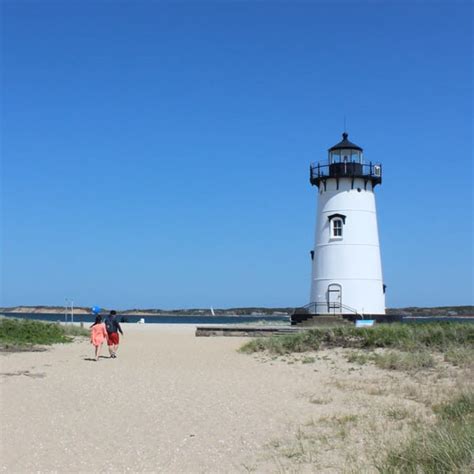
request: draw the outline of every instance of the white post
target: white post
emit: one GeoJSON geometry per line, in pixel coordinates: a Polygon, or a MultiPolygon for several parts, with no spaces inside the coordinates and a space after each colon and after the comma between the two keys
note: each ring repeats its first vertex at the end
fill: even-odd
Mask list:
{"type": "Polygon", "coordinates": [[[74,307],[73,300],[71,300],[71,323],[74,323],[74,307]]]}

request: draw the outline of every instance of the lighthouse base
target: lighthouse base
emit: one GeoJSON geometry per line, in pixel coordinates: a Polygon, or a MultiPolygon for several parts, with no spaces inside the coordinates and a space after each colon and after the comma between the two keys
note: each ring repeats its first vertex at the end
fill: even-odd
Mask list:
{"type": "MultiPolygon", "coordinates": [[[[291,316],[291,326],[318,326],[337,325],[354,323],[357,320],[362,319],[360,315],[355,314],[327,315],[318,315],[307,312],[302,307],[302,311],[295,310],[295,311],[291,316]]],[[[403,318],[403,315],[371,314],[365,314],[363,319],[374,320],[378,323],[390,323],[401,322],[403,318]]]]}

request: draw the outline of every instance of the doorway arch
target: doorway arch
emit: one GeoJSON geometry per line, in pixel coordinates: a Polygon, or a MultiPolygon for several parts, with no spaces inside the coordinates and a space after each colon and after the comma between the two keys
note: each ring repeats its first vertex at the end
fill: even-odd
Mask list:
{"type": "Polygon", "coordinates": [[[328,313],[341,313],[342,309],[342,285],[336,283],[332,283],[328,285],[327,294],[327,305],[328,313]]]}

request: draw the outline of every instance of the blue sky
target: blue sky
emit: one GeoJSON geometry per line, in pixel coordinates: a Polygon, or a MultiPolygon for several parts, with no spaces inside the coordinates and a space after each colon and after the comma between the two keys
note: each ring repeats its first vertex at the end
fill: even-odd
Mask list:
{"type": "Polygon", "coordinates": [[[123,308],[164,307],[296,306],[308,303],[310,282],[310,250],[313,246],[317,194],[309,183],[309,162],[325,158],[327,148],[340,140],[345,115],[350,139],[364,148],[366,159],[384,163],[384,183],[376,189],[383,265],[388,307],[473,304],[472,164],[472,6],[467,2],[376,3],[264,2],[46,2],[2,2],[2,278],[1,305],[36,304],[62,305],[66,296],[79,305],[123,308]]]}

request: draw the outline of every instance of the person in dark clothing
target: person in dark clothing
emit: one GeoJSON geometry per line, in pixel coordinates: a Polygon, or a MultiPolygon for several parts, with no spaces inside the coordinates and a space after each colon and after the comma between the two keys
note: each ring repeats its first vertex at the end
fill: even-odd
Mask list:
{"type": "Polygon", "coordinates": [[[118,349],[119,343],[119,332],[123,337],[123,332],[119,322],[118,321],[116,315],[116,311],[112,310],[105,320],[105,325],[107,332],[107,340],[110,356],[112,358],[116,358],[116,354],[118,349]]]}

